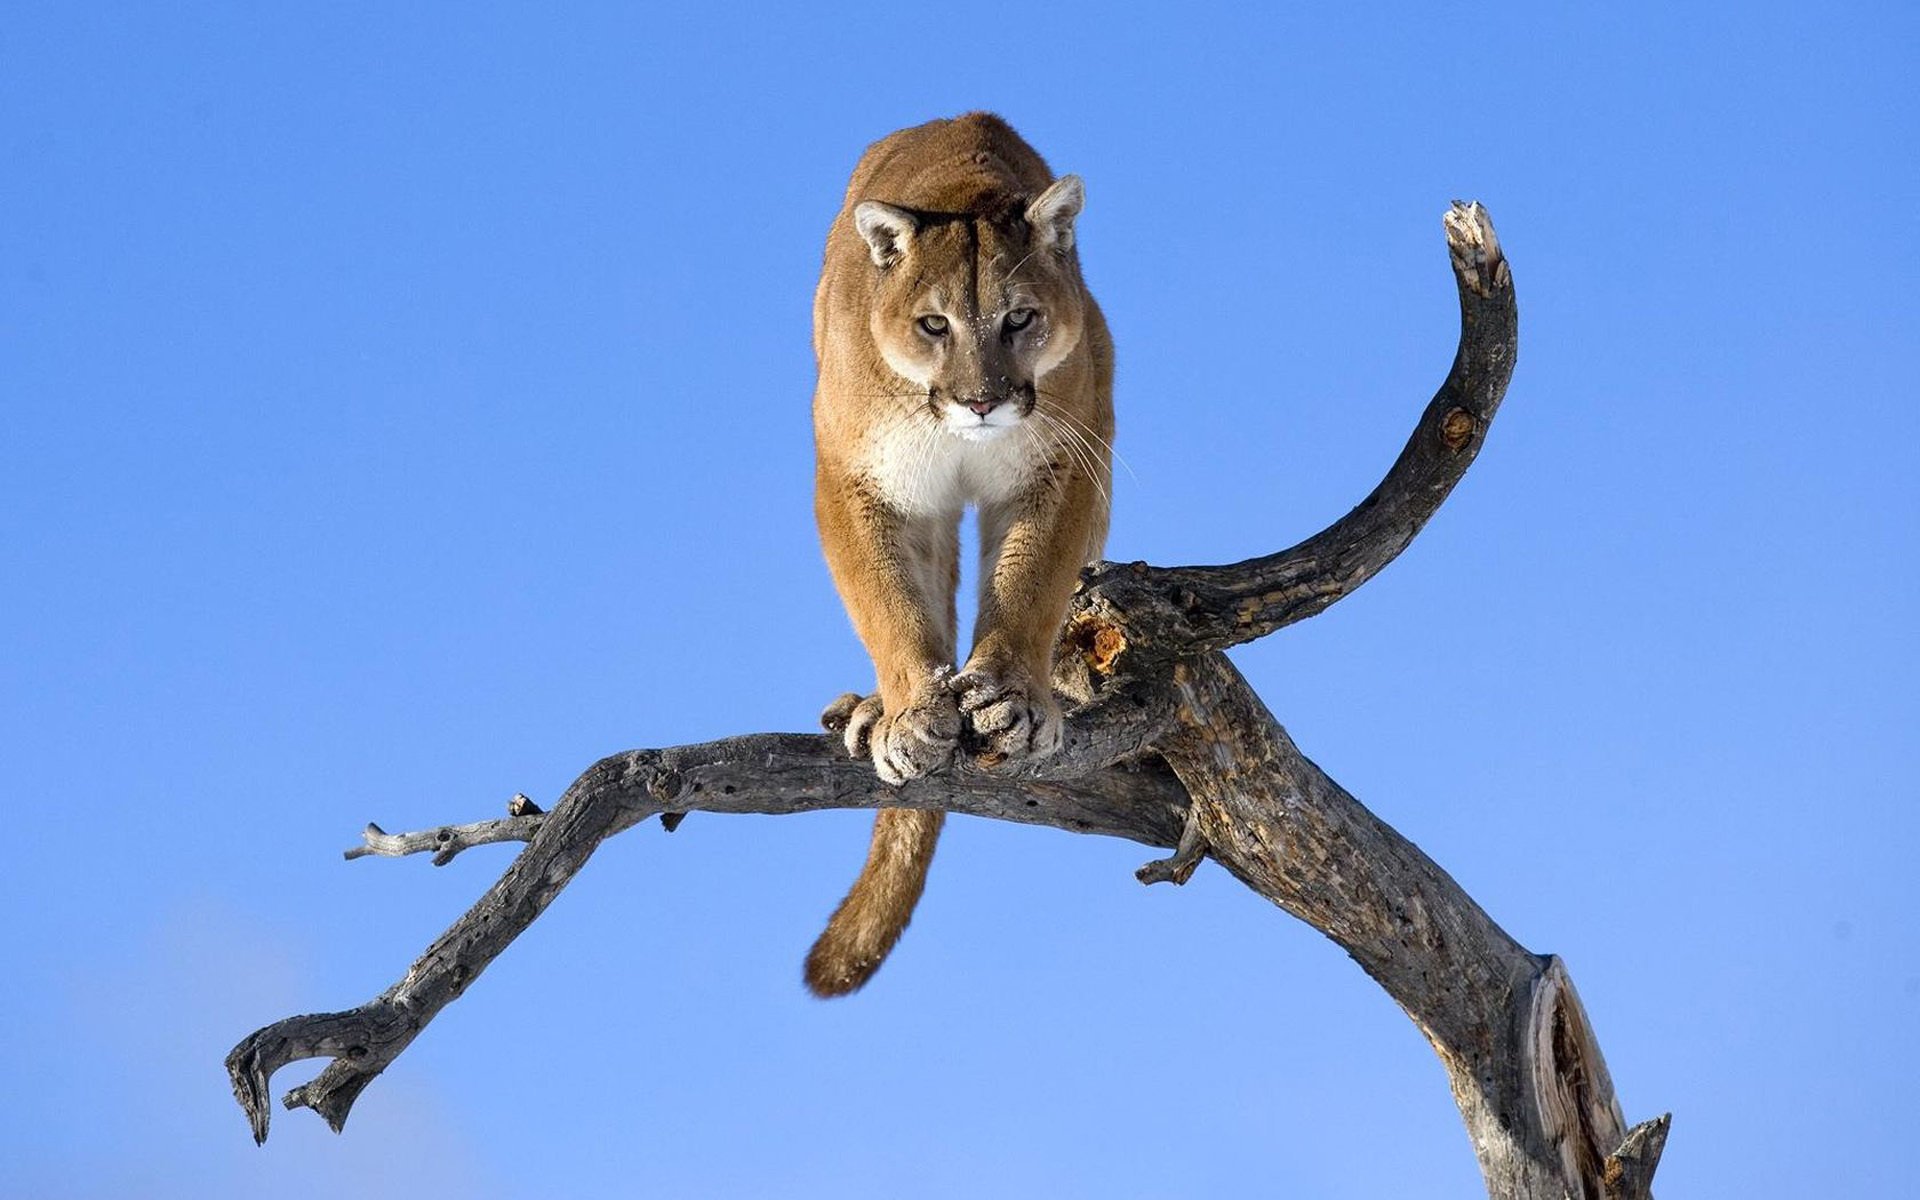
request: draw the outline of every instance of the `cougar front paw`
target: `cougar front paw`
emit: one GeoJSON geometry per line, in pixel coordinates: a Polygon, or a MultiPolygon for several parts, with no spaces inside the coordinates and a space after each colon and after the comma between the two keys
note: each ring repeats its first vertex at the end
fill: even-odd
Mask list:
{"type": "Polygon", "coordinates": [[[872,760],[881,779],[889,784],[898,784],[927,774],[949,763],[959,741],[961,718],[953,695],[943,689],[933,689],[899,714],[881,712],[869,737],[872,760]]]}
{"type": "Polygon", "coordinates": [[[896,785],[927,774],[948,763],[958,743],[961,721],[955,698],[943,683],[930,686],[900,714],[888,714],[878,693],[864,697],[849,693],[832,702],[822,715],[822,724],[831,732],[840,732],[850,756],[871,758],[882,781],[896,785]]]}
{"type": "Polygon", "coordinates": [[[1031,757],[1046,757],[1060,749],[1063,729],[1060,710],[1046,681],[1036,681],[1023,669],[969,668],[954,678],[952,685],[967,730],[966,747],[981,766],[993,767],[1031,757]]]}

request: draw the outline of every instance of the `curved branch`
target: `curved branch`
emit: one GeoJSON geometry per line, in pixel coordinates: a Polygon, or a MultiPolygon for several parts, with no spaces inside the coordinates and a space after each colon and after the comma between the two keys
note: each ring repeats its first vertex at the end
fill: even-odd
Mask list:
{"type": "Polygon", "coordinates": [[[1411,542],[1473,462],[1507,388],[1517,355],[1518,319],[1511,274],[1488,214],[1479,204],[1456,202],[1443,219],[1461,307],[1461,331],[1454,364],[1398,458],[1377,487],[1348,514],[1315,535],[1286,550],[1230,565],[1159,568],[1142,563],[1102,563],[1088,573],[1078,612],[1120,628],[1133,652],[1148,646],[1148,660],[1131,665],[1136,672],[1174,657],[1241,644],[1320,612],[1373,577],[1411,542]]]}

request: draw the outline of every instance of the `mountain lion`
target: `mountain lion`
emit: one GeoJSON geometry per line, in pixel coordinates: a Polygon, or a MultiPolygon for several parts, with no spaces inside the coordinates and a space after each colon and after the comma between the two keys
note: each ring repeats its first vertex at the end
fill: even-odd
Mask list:
{"type": "MultiPolygon", "coordinates": [[[[1112,347],[1105,321],[1082,281],[1073,233],[1084,190],[1077,176],[1055,178],[1037,153],[996,115],[975,113],[895,132],[864,152],[830,233],[814,307],[816,514],[830,573],[877,671],[875,695],[841,697],[824,716],[853,754],[870,756],[881,779],[894,785],[941,768],[958,751],[989,767],[1053,753],[1062,742],[1061,714],[1050,685],[1052,649],[1081,566],[1101,555],[1109,519],[1112,347]],[[964,665],[954,671],[960,517],[969,504],[978,509],[981,583],[973,645],[964,665]]],[[[806,982],[821,997],[848,994],[868,981],[904,929],[920,896],[944,813],[885,807],[878,812],[866,866],[807,958],[806,982]]]]}

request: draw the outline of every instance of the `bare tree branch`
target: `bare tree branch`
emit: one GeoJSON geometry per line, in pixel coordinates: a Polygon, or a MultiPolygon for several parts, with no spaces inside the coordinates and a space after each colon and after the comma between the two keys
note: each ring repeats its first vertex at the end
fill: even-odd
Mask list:
{"type": "MultiPolygon", "coordinates": [[[[280,1067],[306,1058],[334,1059],[317,1079],[285,1096],[286,1107],[313,1107],[338,1131],[357,1095],[543,911],[603,840],[658,814],[693,811],[767,814],[881,806],[936,808],[996,819],[1127,838],[1151,845],[1173,845],[1184,823],[1185,795],[1164,764],[1152,759],[1117,765],[1092,764],[1078,779],[1018,778],[967,769],[891,787],[880,782],[867,762],[848,759],[835,740],[821,735],[759,734],[661,750],[638,750],[607,757],[583,772],[550,812],[395,836],[370,826],[349,857],[434,852],[439,864],[468,846],[513,840],[530,841],[502,878],[416,961],[399,983],[357,1009],[289,1018],[254,1033],[231,1052],[226,1064],[257,1141],[264,1141],[269,1125],[268,1080],[280,1067]]],[[[1082,720],[1064,753],[1089,761],[1112,739],[1086,734],[1082,720]]]]}
{"type": "Polygon", "coordinates": [[[1384,481],[1347,516],[1291,549],[1231,566],[1170,568],[1104,563],[1089,569],[1062,637],[1055,687],[1077,702],[1060,755],[1011,774],[964,766],[893,789],[821,735],[754,734],[696,745],[615,754],[589,767],[546,814],[523,800],[503,819],[395,835],[370,825],[350,857],[431,852],[437,864],[476,844],[527,841],[502,878],[386,992],[353,1010],[288,1018],[251,1034],[228,1056],[228,1071],[258,1141],[267,1136],[269,1078],[282,1066],[307,1057],[332,1059],[318,1077],[284,1097],[287,1107],[311,1107],[339,1130],[358,1094],[535,919],[603,840],[658,814],[669,827],[687,812],[788,813],[829,808],[922,807],[1123,838],[1175,851],[1139,869],[1142,881],[1182,883],[1209,856],[1249,887],[1336,940],[1410,1014],[1442,1059],[1492,1197],[1643,1200],[1666,1139],[1666,1116],[1628,1130],[1591,1026],[1560,960],[1521,948],[1445,872],[1306,759],[1219,650],[1317,613],[1373,576],[1406,546],[1458,481],[1480,447],[1512,371],[1518,330],[1511,278],[1490,222],[1477,204],[1455,204],[1445,223],[1463,311],[1460,346],[1451,372],[1384,481]]]}
{"type": "MultiPolygon", "coordinates": [[[[1163,764],[1151,758],[1098,767],[1077,778],[1021,777],[966,767],[892,786],[879,783],[868,764],[848,758],[835,737],[768,732],[661,750],[633,750],[600,761],[583,774],[556,805],[556,814],[585,796],[611,795],[626,811],[618,827],[623,830],[653,815],[691,812],[776,815],[833,809],[870,809],[880,806],[936,809],[1000,820],[1117,837],[1157,846],[1174,844],[1185,818],[1186,794],[1163,764]]],[[[431,851],[438,866],[468,847],[511,841],[532,841],[552,814],[516,816],[395,836],[371,824],[363,834],[363,845],[346,850],[345,857],[399,857],[431,851]]],[[[1075,712],[1069,721],[1084,726],[1087,714],[1075,712]]]]}

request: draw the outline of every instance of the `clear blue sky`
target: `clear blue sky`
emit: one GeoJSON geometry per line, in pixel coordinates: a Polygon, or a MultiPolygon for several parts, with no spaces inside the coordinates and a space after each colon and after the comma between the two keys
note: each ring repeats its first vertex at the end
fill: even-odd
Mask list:
{"type": "Polygon", "coordinates": [[[1141,847],[958,820],[911,933],[871,989],[831,1006],[802,992],[799,958],[862,859],[866,817],[695,818],[611,842],[543,919],[364,1096],[342,1138],[302,1111],[253,1147],[220,1066],[234,1040],[283,1014],[354,1005],[381,989],[506,866],[505,847],[435,870],[422,860],[341,862],[363,821],[398,830],[492,815],[516,789],[547,801],[602,753],[811,723],[824,700],[869,678],[817,553],[810,509],[808,312],[823,234],[862,146],[895,127],[980,106],[999,110],[1088,190],[1082,252],[1118,339],[1120,452],[1112,557],[1214,562],[1278,548],[1334,519],[1375,483],[1451,359],[1456,313],[1438,218],[1454,196],[1486,202],[1515,264],[1524,325],[1519,373],[1478,466],[1403,560],[1330,613],[1236,654],[1308,753],[1429,852],[1525,944],[1569,961],[1632,1120],[1674,1110],[1667,1195],[1891,1197],[1908,1187],[1920,1005],[1915,736],[1920,27],[1913,6],[1407,6],[1392,11],[1044,5],[648,10],[636,5],[28,5],[0,28],[0,764],[12,843],[0,881],[0,1195],[26,1197],[1475,1196],[1478,1174],[1437,1063],[1411,1024],[1335,947],[1209,867],[1184,891],[1133,883],[1141,847]]]}

